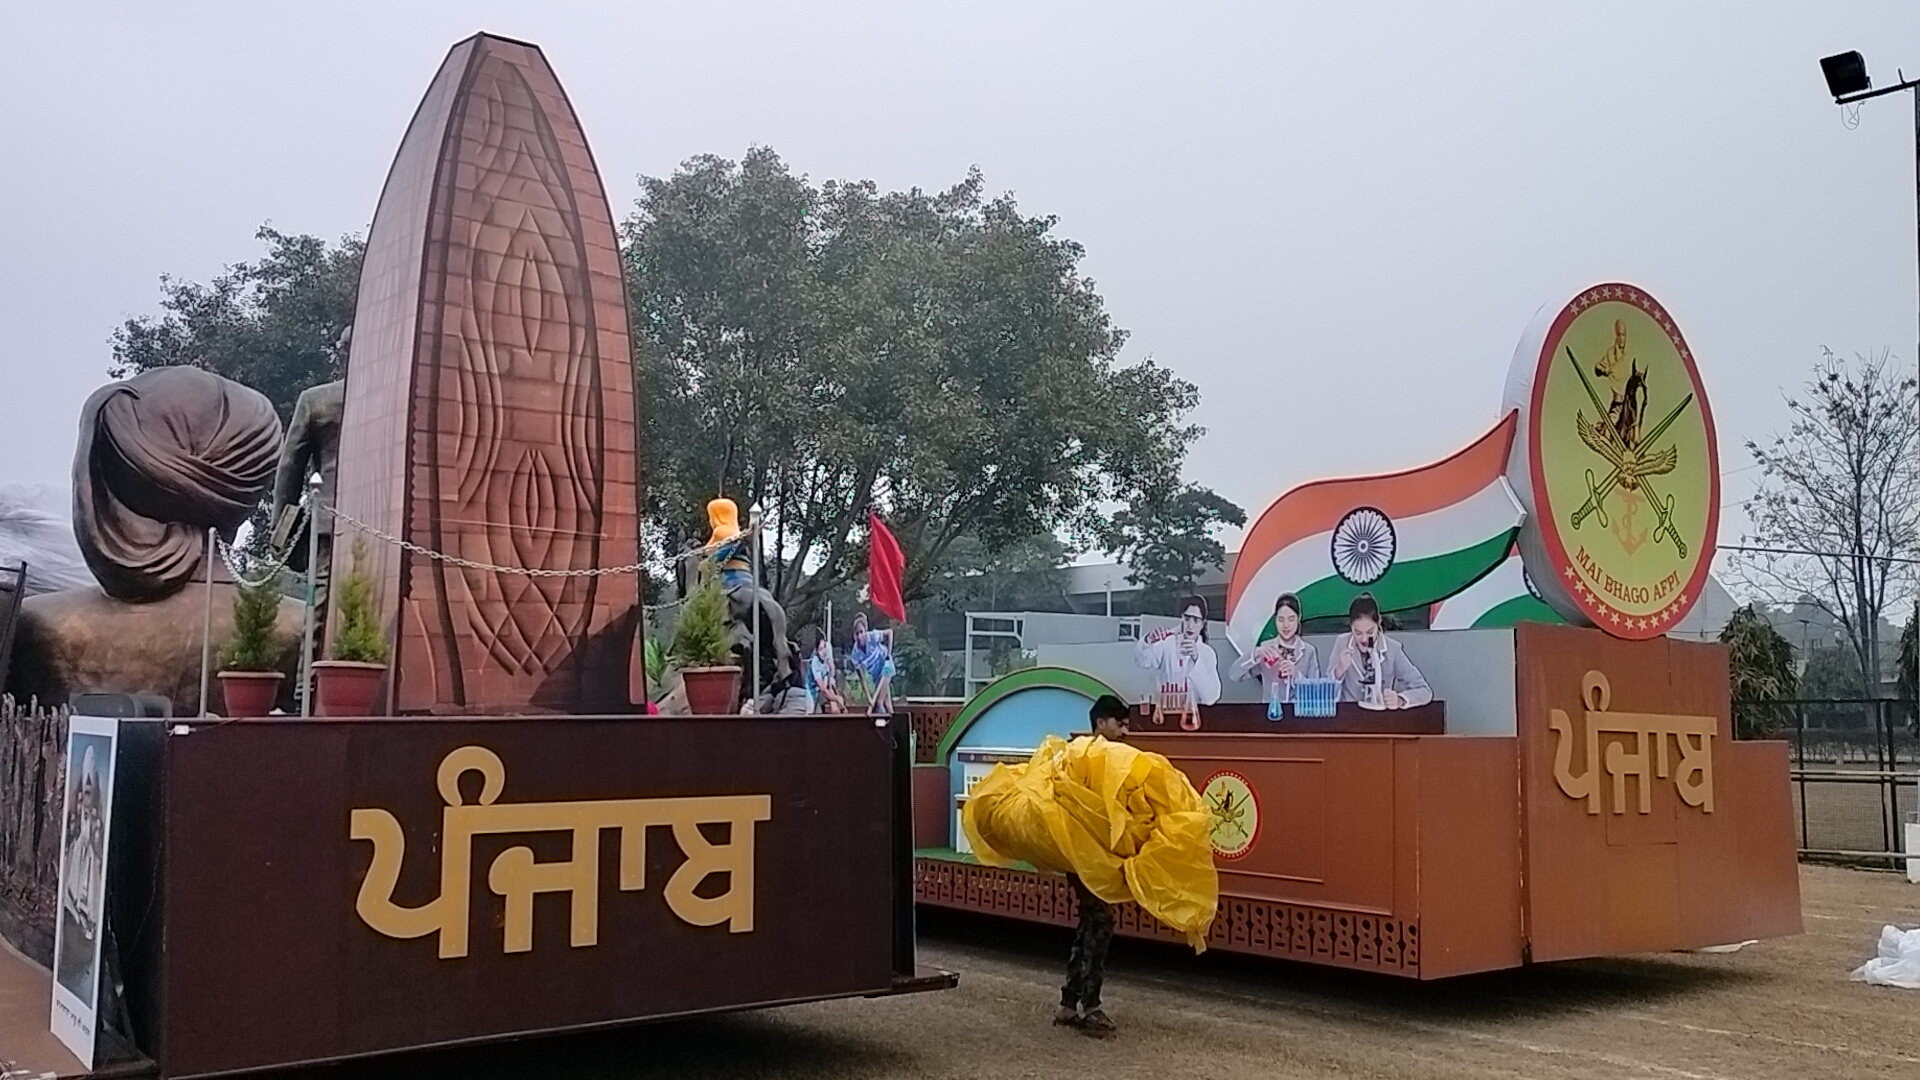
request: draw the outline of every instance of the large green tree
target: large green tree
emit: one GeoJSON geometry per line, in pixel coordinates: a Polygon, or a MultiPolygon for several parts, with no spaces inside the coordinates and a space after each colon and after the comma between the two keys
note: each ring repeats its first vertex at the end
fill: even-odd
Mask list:
{"type": "Polygon", "coordinates": [[[1795,649],[1753,604],[1734,610],[1718,639],[1728,646],[1731,689],[1736,733],[1743,737],[1760,737],[1788,724],[1791,717],[1776,703],[1796,698],[1799,688],[1795,649]]]}
{"type": "Polygon", "coordinates": [[[906,549],[908,600],[930,596],[955,544],[970,536],[992,554],[1047,530],[1088,541],[1111,525],[1106,509],[1171,483],[1199,429],[1186,421],[1198,392],[1154,362],[1120,363],[1126,333],[1113,325],[1092,282],[1080,273],[1081,246],[1056,235],[1053,217],[1024,215],[1010,196],[988,197],[977,170],[945,192],[884,192],[871,182],[814,184],[762,147],[735,162],[709,156],[689,160],[671,178],[645,178],[637,210],[623,225],[638,373],[649,512],[660,547],[672,552],[705,532],[698,510],[718,493],[764,511],[771,588],[804,619],[829,592],[864,571],[867,512],[879,512],[906,549]]]}
{"type": "Polygon", "coordinates": [[[1039,533],[992,551],[974,535],[961,536],[950,546],[940,567],[932,577],[928,601],[945,611],[1067,611],[1068,566],[1071,557],[1064,544],[1052,533],[1039,533]]]}
{"type": "Polygon", "coordinates": [[[348,235],[332,245],[315,236],[286,234],[263,224],[254,237],[268,246],[264,257],[231,265],[207,284],[162,276],[161,315],[130,318],[112,333],[112,377],[123,378],[154,367],[194,365],[246,384],[268,395],[286,422],[301,391],[339,377],[345,359],[336,345],[353,318],[365,241],[348,235]]]}
{"type": "Polygon", "coordinates": [[[1863,677],[1857,657],[1851,649],[1843,646],[1816,646],[1809,649],[1801,676],[1800,691],[1807,700],[1861,699],[1870,696],[1867,682],[1863,677]]]}
{"type": "Polygon", "coordinates": [[[1859,704],[1859,700],[1872,696],[1855,652],[1844,644],[1816,645],[1809,649],[1801,676],[1800,695],[1810,703],[1803,707],[1808,725],[1812,727],[1869,728],[1875,723],[1875,706],[1859,704]],[[1854,704],[1825,704],[1845,700],[1854,704]]]}
{"type": "Polygon", "coordinates": [[[1193,593],[1201,575],[1224,568],[1226,551],[1215,535],[1222,527],[1244,525],[1247,517],[1240,507],[1205,487],[1189,484],[1146,491],[1115,517],[1107,533],[1107,545],[1128,568],[1130,580],[1141,588],[1141,608],[1146,613],[1172,615],[1183,598],[1193,593]]]}

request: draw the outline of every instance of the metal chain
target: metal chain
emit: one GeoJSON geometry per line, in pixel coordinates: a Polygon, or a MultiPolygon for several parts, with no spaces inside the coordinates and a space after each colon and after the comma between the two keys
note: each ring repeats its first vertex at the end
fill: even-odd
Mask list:
{"type": "MultiPolygon", "coordinates": [[[[644,562],[619,566],[564,570],[560,569],[515,567],[484,563],[433,550],[417,543],[392,535],[358,520],[334,507],[324,507],[336,520],[377,539],[418,555],[452,565],[484,572],[553,578],[592,577],[619,574],[643,573],[648,566],[644,562]]],[[[703,547],[670,557],[667,561],[669,565],[688,560],[702,558],[710,553],[710,548],[703,547]]],[[[760,527],[757,523],[740,535],[744,536],[760,527]]]]}
{"type": "MultiPolygon", "coordinates": [[[[293,554],[293,545],[279,555],[267,570],[265,576],[257,580],[250,580],[235,559],[236,550],[216,534],[215,539],[218,550],[229,571],[240,585],[246,588],[258,588],[277,580],[281,572],[287,565],[293,554]]],[[[298,510],[290,535],[298,536],[301,525],[308,516],[307,502],[304,498],[298,510]]]]}

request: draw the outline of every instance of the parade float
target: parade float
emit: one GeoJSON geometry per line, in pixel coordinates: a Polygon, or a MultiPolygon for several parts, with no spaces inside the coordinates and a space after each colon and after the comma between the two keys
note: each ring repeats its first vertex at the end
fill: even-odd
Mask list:
{"type": "MultiPolygon", "coordinates": [[[[1725,647],[1665,637],[1700,598],[1717,540],[1720,475],[1711,409],[1690,348],[1668,312],[1642,288],[1610,282],[1543,309],[1515,350],[1500,418],[1482,437],[1442,462],[1402,473],[1307,483],[1280,496],[1249,529],[1229,583],[1225,632],[1244,669],[1277,688],[1260,703],[1218,701],[1218,682],[1167,683],[1138,706],[1130,742],[1172,760],[1210,807],[1221,904],[1206,940],[1210,948],[1431,979],[1552,960],[1705,947],[1797,933],[1802,929],[1786,744],[1733,740],[1725,647]],[[1369,606],[1381,612],[1428,610],[1435,630],[1398,632],[1369,606]],[[1302,620],[1351,616],[1347,636],[1299,635],[1302,620]]],[[[1084,733],[1088,702],[1113,688],[1080,671],[1040,667],[1008,675],[920,734],[932,746],[915,766],[915,890],[921,904],[1069,926],[1075,917],[1066,880],[1028,868],[983,866],[958,825],[969,791],[1001,763],[1022,761],[1047,737],[1084,733]]],[[[1179,935],[1130,906],[1119,913],[1120,934],[1176,942],[1179,935]]],[[[1167,647],[1192,659],[1210,656],[1203,610],[1167,647]]],[[[1143,642],[1140,663],[1160,665],[1143,642]]]]}
{"type": "MultiPolygon", "coordinates": [[[[538,47],[482,34],[453,46],[409,125],[372,220],[344,380],[284,448],[277,417],[261,395],[208,373],[173,368],[103,389],[82,424],[76,527],[98,587],[29,598],[32,675],[77,707],[171,700],[182,720],[75,714],[45,773],[53,807],[29,806],[57,837],[59,886],[0,921],[40,966],[0,949],[0,1040],[9,1064],[34,1074],[211,1075],[793,1002],[946,988],[955,977],[914,963],[907,721],[858,715],[650,717],[641,645],[634,385],[626,303],[611,212],[576,116],[538,47]],[[384,636],[373,664],[329,630],[304,649],[378,669],[370,718],[212,717],[202,657],[226,630],[236,577],[214,557],[271,489],[282,451],[294,461],[278,502],[319,489],[301,509],[355,543],[333,545],[279,511],[275,529],[366,588],[333,590],[331,625],[343,624],[341,593],[365,594],[384,636]]],[[[736,623],[774,621],[763,594],[727,578],[736,623]]],[[[286,600],[284,671],[299,672],[301,604],[286,600]]],[[[753,659],[791,664],[748,634],[753,659]]]]}

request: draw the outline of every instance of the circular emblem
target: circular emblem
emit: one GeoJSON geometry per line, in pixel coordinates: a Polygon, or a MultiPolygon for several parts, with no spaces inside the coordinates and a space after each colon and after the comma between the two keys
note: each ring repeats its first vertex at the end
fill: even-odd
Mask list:
{"type": "Polygon", "coordinates": [[[1259,832],[1259,811],[1257,799],[1245,777],[1230,771],[1222,771],[1211,776],[1202,787],[1202,795],[1212,816],[1211,843],[1216,854],[1222,859],[1236,859],[1246,854],[1254,844],[1259,832]]]}
{"type": "Polygon", "coordinates": [[[1383,512],[1373,507],[1361,507],[1348,512],[1339,522],[1332,534],[1331,543],[1332,561],[1337,573],[1349,583],[1362,586],[1373,583],[1383,576],[1392,564],[1396,553],[1396,536],[1391,522],[1383,512]]]}
{"type": "Polygon", "coordinates": [[[1508,401],[1523,410],[1527,445],[1508,473],[1529,512],[1520,539],[1531,583],[1545,601],[1566,616],[1623,638],[1652,638],[1672,628],[1699,598],[1716,546],[1720,497],[1717,447],[1711,413],[1692,353],[1669,313],[1643,289],[1616,283],[1589,288],[1547,320],[1545,312],[1516,355],[1508,401]]]}

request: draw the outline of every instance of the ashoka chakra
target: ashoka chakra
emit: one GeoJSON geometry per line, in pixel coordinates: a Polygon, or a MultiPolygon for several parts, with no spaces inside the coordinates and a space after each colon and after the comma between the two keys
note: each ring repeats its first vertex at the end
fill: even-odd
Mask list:
{"type": "Polygon", "coordinates": [[[1340,577],[1354,585],[1368,585],[1382,577],[1393,563],[1396,552],[1396,539],[1392,523],[1382,511],[1372,507],[1362,507],[1351,511],[1343,517],[1333,532],[1331,546],[1333,564],[1340,577]]]}

